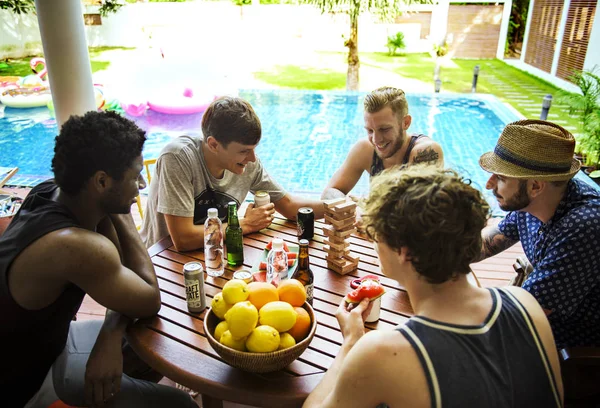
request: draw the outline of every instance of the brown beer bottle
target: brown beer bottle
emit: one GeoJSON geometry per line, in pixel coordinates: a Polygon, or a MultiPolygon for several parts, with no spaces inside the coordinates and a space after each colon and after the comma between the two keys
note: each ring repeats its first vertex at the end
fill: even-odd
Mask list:
{"type": "Polygon", "coordinates": [[[309,241],[305,239],[301,239],[299,242],[300,246],[299,250],[298,263],[297,270],[293,273],[292,278],[297,280],[301,282],[304,286],[306,290],[308,303],[312,305],[313,301],[314,275],[310,268],[309,255],[308,249],[309,241]]]}

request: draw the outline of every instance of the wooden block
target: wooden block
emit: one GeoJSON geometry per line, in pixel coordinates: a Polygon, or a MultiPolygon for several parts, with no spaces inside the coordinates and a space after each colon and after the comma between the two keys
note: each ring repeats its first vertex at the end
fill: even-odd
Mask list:
{"type": "Polygon", "coordinates": [[[346,242],[346,238],[334,235],[334,234],[330,235],[327,235],[327,240],[328,238],[329,242],[332,242],[336,244],[342,244],[346,242]]]}
{"type": "Polygon", "coordinates": [[[349,242],[345,241],[342,243],[337,243],[329,241],[329,239],[327,239],[323,242],[331,248],[338,251],[343,251],[349,247],[350,246],[349,242]]]}
{"type": "Polygon", "coordinates": [[[351,235],[351,234],[355,232],[356,228],[353,226],[347,228],[342,230],[337,230],[331,225],[324,225],[322,229],[323,229],[323,233],[328,237],[333,236],[344,238],[345,238],[351,235]]]}
{"type": "Polygon", "coordinates": [[[357,206],[355,202],[351,201],[347,201],[347,202],[340,204],[336,205],[333,207],[333,211],[337,213],[345,213],[350,212],[355,213],[356,207],[357,206]]]}
{"type": "Polygon", "coordinates": [[[326,259],[328,264],[334,264],[340,267],[344,267],[348,261],[344,258],[333,257],[329,255],[325,257],[327,258],[326,259]]]}
{"type": "Polygon", "coordinates": [[[346,229],[349,227],[353,226],[355,221],[354,217],[341,221],[335,220],[330,216],[326,213],[324,216],[326,223],[333,225],[336,229],[346,229]]]}
{"type": "Polygon", "coordinates": [[[331,218],[337,221],[343,221],[350,218],[355,219],[356,215],[355,213],[351,212],[341,213],[337,213],[327,209],[323,212],[331,218]]]}
{"type": "Polygon", "coordinates": [[[360,257],[357,255],[353,253],[350,252],[346,254],[345,253],[344,258],[354,263],[358,264],[360,257]]]}
{"type": "Polygon", "coordinates": [[[346,202],[346,197],[341,197],[339,198],[327,200],[324,201],[324,205],[326,209],[332,208],[335,206],[343,203],[346,202]]]}
{"type": "Polygon", "coordinates": [[[323,246],[323,250],[333,257],[337,258],[341,258],[350,253],[350,249],[347,249],[340,251],[331,248],[327,245],[323,246]]]}
{"type": "Polygon", "coordinates": [[[344,275],[349,273],[357,269],[358,265],[349,261],[346,261],[346,264],[342,267],[328,261],[328,268],[338,273],[339,274],[344,275]]]}

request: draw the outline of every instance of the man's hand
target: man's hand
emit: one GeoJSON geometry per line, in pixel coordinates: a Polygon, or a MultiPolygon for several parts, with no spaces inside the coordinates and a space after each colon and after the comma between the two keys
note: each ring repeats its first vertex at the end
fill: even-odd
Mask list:
{"type": "Polygon", "coordinates": [[[95,407],[102,407],[108,401],[114,397],[120,390],[123,367],[123,360],[121,344],[121,336],[115,332],[101,330],[90,355],[86,367],[84,392],[86,404],[95,407]]]}
{"type": "Polygon", "coordinates": [[[243,232],[246,233],[258,231],[269,226],[274,218],[275,209],[273,202],[257,208],[254,207],[254,203],[250,203],[247,208],[244,217],[240,221],[243,232]]]}
{"type": "Polygon", "coordinates": [[[356,343],[365,333],[364,322],[371,310],[372,306],[367,297],[357,304],[349,304],[343,299],[336,312],[336,316],[345,342],[348,342],[352,344],[356,343]]]}

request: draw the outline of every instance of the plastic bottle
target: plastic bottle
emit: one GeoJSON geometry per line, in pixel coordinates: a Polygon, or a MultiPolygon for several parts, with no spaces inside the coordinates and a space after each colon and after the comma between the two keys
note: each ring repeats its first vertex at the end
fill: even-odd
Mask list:
{"type": "Polygon", "coordinates": [[[273,283],[277,283],[282,280],[288,278],[288,266],[287,255],[283,247],[283,240],[279,238],[275,238],[272,242],[272,248],[267,257],[267,269],[266,282],[273,283]]]}
{"type": "Polygon", "coordinates": [[[215,207],[208,209],[208,216],[204,225],[204,241],[205,267],[206,271],[209,276],[217,277],[223,275],[224,271],[223,235],[222,228],[222,224],[218,216],[218,211],[215,207]]]}

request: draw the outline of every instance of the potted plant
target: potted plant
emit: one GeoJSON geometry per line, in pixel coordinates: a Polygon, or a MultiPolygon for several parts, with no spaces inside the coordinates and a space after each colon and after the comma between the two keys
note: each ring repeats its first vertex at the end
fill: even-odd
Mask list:
{"type": "Polygon", "coordinates": [[[581,94],[571,93],[562,93],[559,97],[560,102],[568,105],[570,114],[578,116],[580,119],[582,133],[576,137],[576,146],[575,157],[582,161],[582,169],[593,178],[600,179],[600,171],[597,170],[600,166],[600,76],[594,70],[589,71],[578,71],[571,77],[571,81],[580,88],[581,94]]]}
{"type": "Polygon", "coordinates": [[[404,34],[401,32],[397,32],[395,36],[388,36],[387,45],[388,51],[390,56],[395,56],[397,49],[402,50],[406,47],[404,39],[404,34]]]}

